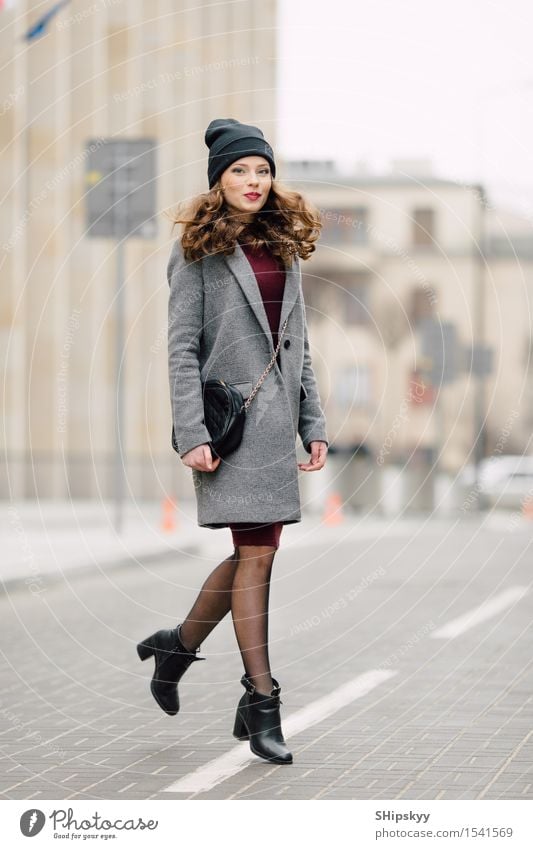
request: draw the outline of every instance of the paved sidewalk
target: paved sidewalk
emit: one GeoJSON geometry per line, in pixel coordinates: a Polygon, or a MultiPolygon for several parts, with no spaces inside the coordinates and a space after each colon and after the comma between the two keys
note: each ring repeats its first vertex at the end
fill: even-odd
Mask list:
{"type": "MultiPolygon", "coordinates": [[[[180,501],[170,517],[175,529],[163,529],[163,505],[155,502],[138,502],[125,506],[122,531],[118,533],[114,526],[114,504],[91,501],[41,501],[4,502],[0,510],[0,533],[2,540],[2,556],[0,564],[0,589],[18,583],[30,586],[38,593],[40,583],[61,579],[63,575],[72,571],[97,571],[137,561],[142,565],[156,558],[193,554],[208,557],[215,556],[232,543],[229,529],[212,530],[198,527],[196,519],[196,503],[189,501],[180,501]]],[[[344,509],[339,525],[325,525],[320,513],[305,513],[301,523],[284,527],[283,545],[298,545],[331,540],[332,544],[354,532],[358,537],[377,534],[381,529],[402,534],[419,526],[419,519],[400,520],[362,517],[344,509]]]]}
{"type": "Polygon", "coordinates": [[[196,526],[195,504],[180,502],[172,517],[176,529],[170,532],[162,528],[163,512],[162,505],[151,502],[140,502],[125,506],[123,528],[119,534],[114,528],[114,504],[91,501],[51,501],[35,501],[3,502],[0,512],[0,532],[2,539],[2,557],[0,565],[0,578],[4,588],[17,582],[33,583],[37,593],[40,582],[58,579],[66,572],[104,570],[112,566],[138,560],[148,562],[151,558],[199,551],[207,531],[196,526]]]}
{"type": "MultiPolygon", "coordinates": [[[[136,562],[141,566],[162,558],[174,559],[180,555],[193,555],[210,559],[219,555],[226,546],[230,552],[232,543],[229,529],[212,530],[198,527],[195,501],[180,501],[170,516],[175,528],[168,530],[163,527],[163,504],[154,502],[138,502],[125,505],[123,528],[119,534],[114,528],[114,505],[110,502],[42,500],[35,501],[2,502],[0,508],[0,534],[2,541],[2,557],[0,561],[0,592],[21,583],[37,594],[41,584],[55,581],[72,572],[104,572],[113,567],[129,565],[136,562]]],[[[332,548],[345,541],[378,538],[382,535],[403,537],[415,533],[427,523],[446,530],[457,520],[453,517],[433,517],[423,514],[406,518],[394,517],[368,516],[343,508],[338,525],[327,523],[320,511],[305,511],[301,522],[283,528],[283,548],[330,544],[332,548]]],[[[492,528],[511,531],[521,528],[533,527],[533,522],[519,515],[501,511],[479,517],[474,514],[463,519],[492,528]]]]}
{"type": "Polygon", "coordinates": [[[294,760],[290,768],[261,762],[231,736],[236,705],[241,695],[242,663],[229,615],[200,647],[207,662],[194,664],[180,688],[181,710],[177,717],[167,717],[156,705],[148,688],[154,663],[140,663],[135,644],[156,629],[182,620],[215,561],[204,553],[160,558],[88,577],[71,570],[67,579],[45,583],[39,596],[17,585],[0,598],[0,672],[3,684],[0,702],[0,796],[5,799],[178,799],[533,799],[533,733],[531,729],[531,555],[533,524],[511,525],[507,515],[443,521],[423,518],[395,523],[353,518],[336,527],[323,527],[314,517],[290,527],[276,560],[270,598],[269,640],[272,668],[282,687],[282,719],[294,760]]]}

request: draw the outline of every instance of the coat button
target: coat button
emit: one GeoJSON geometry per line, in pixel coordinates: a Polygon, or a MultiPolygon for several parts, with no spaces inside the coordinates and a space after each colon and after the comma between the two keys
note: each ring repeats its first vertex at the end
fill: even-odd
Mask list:
{"type": "Polygon", "coordinates": [[[284,343],[284,346],[286,349],[290,347],[290,340],[288,339],[286,339],[284,343]]]}

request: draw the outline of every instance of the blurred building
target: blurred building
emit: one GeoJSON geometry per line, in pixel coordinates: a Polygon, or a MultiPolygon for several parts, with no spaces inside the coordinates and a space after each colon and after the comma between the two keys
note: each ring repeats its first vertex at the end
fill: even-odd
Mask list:
{"type": "Polygon", "coordinates": [[[430,466],[438,455],[440,468],[454,472],[473,459],[473,447],[479,438],[484,453],[529,453],[533,418],[533,366],[530,305],[533,292],[533,241],[530,221],[491,206],[481,186],[462,184],[433,176],[428,161],[396,161],[388,175],[338,174],[332,162],[291,162],[286,170],[287,183],[310,196],[320,210],[323,227],[318,249],[304,265],[303,283],[315,364],[333,443],[341,448],[360,447],[379,463],[406,462],[419,456],[430,466]],[[431,385],[424,373],[426,364],[421,330],[425,320],[452,324],[457,342],[454,346],[456,377],[445,384],[431,385]],[[478,377],[476,362],[489,360],[478,353],[478,346],[491,349],[492,367],[487,377],[478,377]]]}
{"type": "MultiPolygon", "coordinates": [[[[1,13],[0,48],[2,57],[0,142],[2,151],[0,225],[3,264],[0,291],[0,349],[4,366],[1,497],[107,497],[112,494],[115,439],[115,312],[116,244],[112,239],[87,239],[84,198],[87,142],[98,138],[153,138],[158,146],[158,237],[126,243],[123,457],[128,495],[149,498],[190,489],[190,474],[170,447],[171,418],[167,369],[166,331],[168,288],[165,271],[175,233],[164,213],[179,201],[207,188],[204,130],[213,117],[233,117],[260,125],[276,148],[276,3],[270,0],[196,6],[177,0],[157,0],[143,6],[112,0],[81,7],[70,3],[52,20],[42,36],[28,43],[22,38],[43,10],[21,0],[1,13]]],[[[533,253],[530,221],[491,207],[481,188],[434,177],[428,161],[396,161],[390,175],[374,176],[362,162],[357,174],[337,174],[332,161],[283,163],[279,155],[278,179],[309,194],[321,211],[324,226],[317,252],[302,265],[314,364],[324,402],[333,446],[361,446],[384,463],[442,450],[442,465],[454,471],[468,461],[481,422],[484,451],[528,452],[533,406],[530,303],[533,253]],[[452,383],[436,388],[424,384],[420,326],[428,317],[455,325],[462,369],[452,383]],[[482,344],[494,351],[493,370],[483,383],[472,374],[472,345],[482,344]]]]}
{"type": "Polygon", "coordinates": [[[2,151],[0,229],[3,248],[0,296],[0,348],[4,365],[1,496],[6,497],[106,497],[112,493],[115,407],[115,242],[106,238],[87,239],[84,202],[85,149],[89,139],[150,137],[158,142],[158,236],[152,240],[127,242],[125,279],[126,339],[123,363],[125,386],[123,449],[129,495],[154,498],[179,486],[189,472],[170,447],[171,419],[167,371],[166,324],[168,289],[165,270],[175,232],[163,213],[180,200],[207,188],[205,128],[214,117],[236,117],[243,122],[258,123],[275,146],[276,2],[270,0],[204,5],[176,0],[154,0],[149,5],[109,0],[87,5],[69,4],[50,22],[43,36],[26,43],[24,35],[43,13],[42,6],[21,0],[2,12],[0,47],[2,57],[0,143],[2,151]]]}

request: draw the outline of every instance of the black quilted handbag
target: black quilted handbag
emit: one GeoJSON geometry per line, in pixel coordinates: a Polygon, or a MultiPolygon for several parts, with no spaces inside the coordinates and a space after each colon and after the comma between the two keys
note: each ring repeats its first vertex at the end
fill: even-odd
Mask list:
{"type": "Polygon", "coordinates": [[[237,387],[222,380],[213,379],[206,381],[203,385],[204,409],[204,422],[211,436],[211,448],[214,455],[220,457],[225,457],[237,448],[242,439],[246,413],[245,399],[237,387]]]}
{"type": "MultiPolygon", "coordinates": [[[[282,337],[287,325],[287,318],[279,335],[278,343],[269,364],[246,400],[236,386],[221,379],[211,379],[202,383],[202,388],[204,407],[204,423],[211,437],[210,443],[212,455],[222,458],[226,457],[238,447],[242,439],[247,409],[268,373],[274,364],[280,347],[282,337]]],[[[179,450],[173,426],[172,433],[172,446],[179,454],[179,450]]]]}

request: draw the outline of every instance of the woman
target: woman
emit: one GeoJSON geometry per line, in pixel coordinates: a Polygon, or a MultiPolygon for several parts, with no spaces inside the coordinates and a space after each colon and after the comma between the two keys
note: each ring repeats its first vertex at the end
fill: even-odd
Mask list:
{"type": "Polygon", "coordinates": [[[174,220],[184,225],[182,237],[174,243],[167,270],[169,285],[169,366],[174,445],[184,464],[192,469],[200,527],[231,528],[234,550],[207,578],[187,618],[174,629],[158,631],[137,646],[140,658],[156,657],[151,691],[162,710],[173,716],[179,711],[177,685],[188,666],[197,659],[199,646],[230,609],[245,671],[241,681],[246,691],[238,704],[233,733],[240,740],[248,739],[253,753],[274,763],[292,763],[292,756],[285,743],[280,725],[280,684],[271,674],[268,652],[268,605],[271,571],[283,525],[301,521],[297,468],[314,472],[324,467],[328,444],[326,426],[311,362],[298,258],[307,258],[314,250],[321,226],[318,210],[296,193],[274,184],[275,164],[273,152],[259,128],[231,119],[215,119],[208,127],[204,138],[209,149],[208,173],[209,191],[194,199],[185,216],[174,220]],[[226,459],[213,456],[203,414],[202,381],[216,377],[236,385],[246,399],[273,357],[285,319],[287,323],[275,362],[248,408],[242,441],[226,459]],[[296,440],[298,433],[311,461],[297,463],[296,440]]]}

